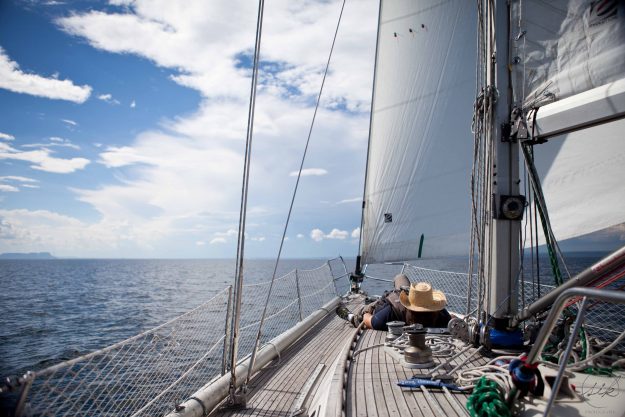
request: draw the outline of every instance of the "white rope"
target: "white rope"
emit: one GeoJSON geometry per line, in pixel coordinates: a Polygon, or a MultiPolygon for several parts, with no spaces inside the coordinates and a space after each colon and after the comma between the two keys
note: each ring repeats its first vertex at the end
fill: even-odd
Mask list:
{"type": "Polygon", "coordinates": [[[614,341],[604,348],[598,352],[593,355],[582,360],[568,366],[572,368],[577,368],[599,358],[612,349],[625,337],[625,331],[623,331],[614,341]]]}

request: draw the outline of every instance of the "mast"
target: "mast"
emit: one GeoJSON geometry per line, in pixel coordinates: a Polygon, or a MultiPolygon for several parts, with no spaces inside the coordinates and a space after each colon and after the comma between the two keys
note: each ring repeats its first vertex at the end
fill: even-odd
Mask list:
{"type": "Polygon", "coordinates": [[[486,246],[486,274],[487,290],[483,306],[489,318],[494,318],[489,324],[502,331],[508,326],[509,318],[516,313],[518,306],[517,297],[520,278],[520,241],[521,221],[525,199],[519,195],[519,153],[518,144],[510,140],[509,127],[512,104],[512,98],[509,65],[509,41],[510,37],[509,6],[506,0],[487,0],[485,6],[485,13],[487,17],[486,70],[487,100],[491,101],[491,112],[488,133],[491,155],[491,164],[488,168],[487,178],[490,183],[490,191],[487,196],[486,210],[490,211],[490,222],[487,221],[486,246]]]}

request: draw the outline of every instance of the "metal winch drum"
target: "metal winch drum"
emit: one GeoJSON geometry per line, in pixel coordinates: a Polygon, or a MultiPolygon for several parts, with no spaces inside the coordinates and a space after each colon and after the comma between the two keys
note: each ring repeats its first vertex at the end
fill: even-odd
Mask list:
{"type": "Polygon", "coordinates": [[[408,345],[404,350],[404,359],[407,363],[420,368],[426,368],[434,365],[432,358],[432,351],[428,345],[427,347],[425,338],[427,331],[420,323],[403,327],[403,331],[408,337],[408,345]]]}

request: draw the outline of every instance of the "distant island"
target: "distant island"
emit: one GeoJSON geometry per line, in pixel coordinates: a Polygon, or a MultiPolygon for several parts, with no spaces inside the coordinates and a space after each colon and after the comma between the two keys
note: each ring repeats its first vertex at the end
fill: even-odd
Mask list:
{"type": "Polygon", "coordinates": [[[34,252],[32,253],[0,253],[0,259],[21,260],[43,260],[58,259],[48,252],[34,252]]]}

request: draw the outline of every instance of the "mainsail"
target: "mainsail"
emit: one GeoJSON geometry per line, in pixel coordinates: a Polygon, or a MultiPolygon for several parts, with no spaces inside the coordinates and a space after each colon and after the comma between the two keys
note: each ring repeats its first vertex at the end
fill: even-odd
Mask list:
{"type": "MultiPolygon", "coordinates": [[[[625,222],[625,144],[623,134],[625,127],[625,9],[625,2],[617,0],[560,0],[547,2],[535,0],[512,1],[512,19],[511,43],[514,47],[511,59],[515,102],[527,111],[530,131],[535,139],[548,139],[546,143],[534,146],[535,165],[540,177],[555,237],[561,240],[583,235],[625,222]]],[[[544,238],[539,232],[539,243],[544,243],[544,238]]]]}
{"type": "Polygon", "coordinates": [[[368,161],[364,201],[361,254],[364,263],[370,263],[416,259],[421,251],[424,257],[468,253],[469,245],[471,204],[469,183],[472,159],[471,108],[475,99],[476,13],[474,4],[466,1],[439,1],[427,6],[411,0],[381,1],[368,161]]]}

